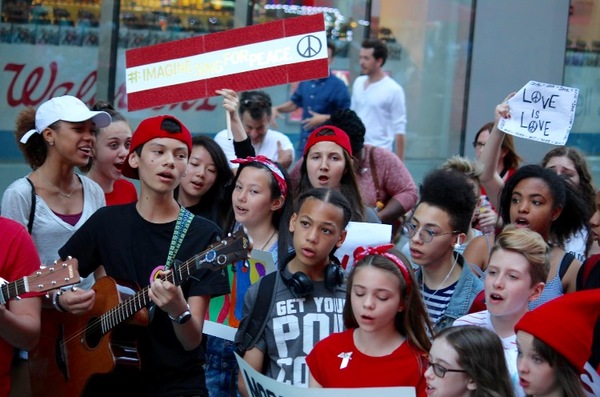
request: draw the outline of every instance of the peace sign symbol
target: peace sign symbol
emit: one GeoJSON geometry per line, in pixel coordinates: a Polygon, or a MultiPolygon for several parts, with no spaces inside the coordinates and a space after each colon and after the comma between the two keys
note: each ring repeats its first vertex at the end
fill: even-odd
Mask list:
{"type": "Polygon", "coordinates": [[[315,56],[320,52],[322,48],[322,44],[320,39],[313,35],[307,35],[300,39],[297,45],[297,51],[300,56],[304,58],[311,58],[315,56]]]}

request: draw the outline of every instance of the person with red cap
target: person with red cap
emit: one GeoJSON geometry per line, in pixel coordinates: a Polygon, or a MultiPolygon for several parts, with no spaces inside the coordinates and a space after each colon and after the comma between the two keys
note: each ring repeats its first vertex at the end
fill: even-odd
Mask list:
{"type": "Polygon", "coordinates": [[[593,341],[594,328],[600,316],[600,288],[586,291],[579,291],[561,296],[525,314],[515,326],[518,350],[517,363],[521,385],[528,396],[562,396],[575,397],[600,395],[600,378],[597,372],[589,363],[593,341]],[[586,385],[584,390],[583,381],[586,385]]]}
{"type": "MultiPolygon", "coordinates": [[[[61,258],[72,256],[78,260],[80,273],[85,276],[93,272],[97,277],[105,275],[118,279],[137,283],[141,288],[150,287],[148,295],[156,309],[152,311],[152,320],[148,327],[142,327],[138,341],[141,369],[139,374],[121,379],[121,385],[128,388],[127,395],[163,396],[184,395],[207,396],[203,369],[204,353],[201,345],[203,324],[210,297],[229,293],[228,279],[224,273],[203,268],[179,285],[155,276],[156,272],[175,267],[177,260],[184,261],[200,253],[221,237],[222,231],[216,224],[203,217],[195,217],[175,200],[173,192],[185,172],[192,143],[190,131],[177,119],[169,114],[144,119],[133,134],[130,149],[122,168],[123,176],[140,180],[140,194],[137,203],[105,207],[95,213],[59,251],[61,258]]],[[[93,289],[83,294],[64,293],[56,303],[65,310],[75,314],[87,313],[102,298],[93,289]]],[[[116,372],[105,376],[93,375],[83,395],[109,395],[108,386],[115,386],[116,372]]]]}
{"type": "Polygon", "coordinates": [[[304,150],[303,159],[300,169],[300,176],[296,188],[296,198],[304,192],[312,188],[330,188],[340,191],[350,202],[352,209],[352,221],[364,221],[376,223],[382,223],[373,209],[364,205],[361,197],[353,168],[352,147],[348,135],[340,128],[330,125],[324,125],[314,130],[308,138],[304,150]]]}

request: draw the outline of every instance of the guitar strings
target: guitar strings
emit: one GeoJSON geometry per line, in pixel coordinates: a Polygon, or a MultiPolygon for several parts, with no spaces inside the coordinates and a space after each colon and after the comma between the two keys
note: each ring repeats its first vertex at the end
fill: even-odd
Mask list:
{"type": "MultiPolygon", "coordinates": [[[[110,309],[99,317],[93,320],[85,327],[60,343],[61,347],[65,346],[75,340],[79,341],[82,335],[86,334],[89,331],[96,331],[97,329],[102,327],[103,320],[108,318],[118,312],[122,311],[123,308],[128,306],[139,297],[144,299],[144,307],[147,303],[149,286],[145,287],[136,294],[128,298],[116,306],[110,309]]],[[[227,245],[227,241],[223,241],[210,245],[206,250],[199,254],[194,256],[177,267],[180,275],[180,279],[183,279],[182,269],[186,269],[188,277],[191,273],[190,269],[193,263],[195,263],[198,258],[204,257],[219,245],[227,245]]],[[[133,312],[124,319],[116,323],[107,330],[107,331],[113,328],[124,320],[134,315],[138,311],[143,307],[133,312]]],[[[173,282],[174,278],[173,271],[164,275],[167,281],[173,282]]],[[[133,309],[136,306],[131,305],[133,309]]]]}

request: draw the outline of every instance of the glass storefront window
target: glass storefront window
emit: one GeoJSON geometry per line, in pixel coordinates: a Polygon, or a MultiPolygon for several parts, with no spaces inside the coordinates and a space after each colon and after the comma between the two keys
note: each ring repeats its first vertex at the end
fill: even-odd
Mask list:
{"type": "Polygon", "coordinates": [[[471,0],[431,0],[415,2],[410,0],[334,1],[311,1],[311,6],[291,5],[286,1],[272,1],[255,5],[252,19],[256,23],[319,11],[325,12],[328,37],[336,42],[338,50],[332,69],[345,76],[349,86],[358,74],[358,53],[365,34],[384,40],[388,46],[389,56],[384,68],[406,91],[408,121],[405,153],[408,165],[419,173],[436,165],[451,156],[461,152],[461,138],[465,105],[465,96],[473,5],[471,0]],[[370,21],[365,21],[369,10],[371,16],[370,21]]]}
{"type": "Polygon", "coordinates": [[[0,43],[50,45],[81,46],[99,46],[99,28],[100,0],[80,1],[58,1],[28,2],[17,0],[4,0],[2,4],[2,18],[0,26],[0,43]]]}
{"type": "MultiPolygon", "coordinates": [[[[390,52],[385,69],[404,88],[407,99],[408,128],[406,153],[407,163],[416,180],[420,177],[419,167],[429,169],[447,157],[460,152],[460,144],[472,8],[472,2],[467,0],[430,0],[415,2],[407,0],[332,0],[288,1],[263,0],[250,2],[254,5],[246,19],[254,24],[321,11],[325,15],[328,37],[335,42],[338,50],[332,69],[350,85],[359,72],[358,57],[361,41],[369,34],[387,41],[390,52]]],[[[100,25],[101,13],[107,4],[99,0],[49,0],[45,1],[3,0],[0,27],[0,48],[7,56],[2,59],[3,76],[0,85],[6,103],[0,109],[0,161],[23,161],[11,134],[16,116],[24,106],[36,106],[52,96],[67,94],[76,95],[89,104],[104,97],[96,93],[98,82],[98,67],[107,61],[99,58],[100,39],[110,25],[100,25]]],[[[248,1],[188,0],[122,0],[115,20],[119,22],[115,85],[115,107],[125,115],[134,128],[145,117],[166,112],[176,115],[195,133],[213,134],[225,127],[220,98],[212,97],[133,112],[127,112],[125,85],[125,50],[229,29],[240,24],[239,12],[248,6],[248,1]]],[[[289,99],[293,85],[265,88],[276,105],[289,99]]],[[[279,124],[278,129],[296,140],[300,129],[299,122],[291,116],[279,124]]]]}
{"type": "Polygon", "coordinates": [[[469,37],[472,20],[472,2],[463,0],[429,0],[416,2],[408,0],[378,0],[373,2],[371,25],[371,36],[385,40],[392,51],[387,65],[393,78],[404,87],[407,100],[407,113],[408,121],[406,143],[407,160],[412,159],[422,161],[425,168],[429,168],[451,156],[460,153],[460,147],[466,90],[467,67],[469,59],[469,37]]]}
{"type": "Polygon", "coordinates": [[[177,40],[203,34],[213,33],[233,28],[234,22],[233,16],[235,8],[235,1],[201,0],[148,0],[144,1],[128,1],[122,2],[120,17],[119,48],[134,48],[177,40]]]}
{"type": "Polygon", "coordinates": [[[568,86],[580,88],[574,124],[571,131],[567,145],[579,148],[586,154],[594,173],[594,178],[597,183],[600,172],[600,19],[600,0],[572,0],[570,5],[568,34],[566,46],[564,84],[568,86]]]}

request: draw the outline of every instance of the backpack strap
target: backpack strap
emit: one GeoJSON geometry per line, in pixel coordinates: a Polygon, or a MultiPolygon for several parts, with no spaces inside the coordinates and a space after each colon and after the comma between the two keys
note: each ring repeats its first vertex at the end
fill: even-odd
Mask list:
{"type": "Polygon", "coordinates": [[[35,218],[36,198],[36,194],[34,185],[30,179],[26,177],[27,182],[31,185],[32,190],[31,191],[31,206],[28,223],[27,226],[28,232],[31,236],[33,226],[34,216],[35,218]]]}
{"type": "Polygon", "coordinates": [[[559,265],[559,277],[561,281],[572,263],[575,259],[574,255],[570,253],[566,253],[563,257],[560,264],[559,265]]]}
{"type": "Polygon", "coordinates": [[[245,352],[255,346],[255,345],[262,335],[269,319],[269,315],[275,300],[275,287],[278,271],[274,271],[264,276],[259,283],[257,297],[249,312],[241,321],[235,339],[237,353],[243,358],[245,352]]]}

